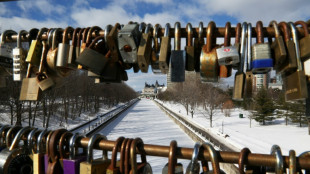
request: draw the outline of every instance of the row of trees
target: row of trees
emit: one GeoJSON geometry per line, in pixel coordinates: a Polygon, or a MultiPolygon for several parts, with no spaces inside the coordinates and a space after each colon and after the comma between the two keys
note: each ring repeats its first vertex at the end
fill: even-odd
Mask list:
{"type": "Polygon", "coordinates": [[[36,118],[41,117],[42,119],[42,127],[48,128],[51,117],[54,117],[59,120],[59,124],[67,123],[69,118],[74,120],[75,118],[80,116],[82,112],[89,112],[93,113],[97,112],[102,104],[109,108],[120,102],[126,102],[138,96],[135,91],[124,83],[106,84],[105,83],[95,84],[93,79],[88,77],[86,72],[82,71],[74,71],[68,76],[57,81],[57,85],[53,88],[47,91],[42,92],[40,101],[19,101],[21,82],[13,82],[11,78],[7,78],[7,88],[0,88],[1,95],[0,98],[0,113],[5,113],[8,109],[10,112],[10,120],[11,124],[21,125],[23,120],[28,119],[29,126],[34,126],[36,123],[36,118]]]}

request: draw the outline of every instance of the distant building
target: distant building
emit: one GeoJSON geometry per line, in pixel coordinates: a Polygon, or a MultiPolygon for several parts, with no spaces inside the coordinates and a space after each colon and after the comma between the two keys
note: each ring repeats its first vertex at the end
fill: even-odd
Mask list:
{"type": "Polygon", "coordinates": [[[268,89],[269,79],[270,78],[269,75],[270,77],[269,73],[265,73],[267,74],[257,74],[253,75],[253,82],[252,80],[253,86],[253,92],[256,94],[260,88],[263,88],[268,89]]]}
{"type": "Polygon", "coordinates": [[[145,86],[143,90],[142,91],[141,95],[145,96],[146,97],[154,97],[165,88],[165,84],[161,85],[157,82],[159,81],[156,81],[155,84],[149,84],[145,82],[145,86]]]}
{"type": "Polygon", "coordinates": [[[270,78],[269,87],[269,88],[273,89],[277,89],[281,90],[283,89],[282,85],[283,87],[283,83],[281,75],[276,75],[276,77],[272,78],[270,78]]]}

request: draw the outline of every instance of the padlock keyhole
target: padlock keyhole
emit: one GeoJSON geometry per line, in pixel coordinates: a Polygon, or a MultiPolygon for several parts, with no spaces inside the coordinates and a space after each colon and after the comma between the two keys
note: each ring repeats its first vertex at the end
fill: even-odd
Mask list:
{"type": "Polygon", "coordinates": [[[126,45],[123,47],[125,52],[132,52],[132,50],[131,46],[127,45],[126,45]]]}

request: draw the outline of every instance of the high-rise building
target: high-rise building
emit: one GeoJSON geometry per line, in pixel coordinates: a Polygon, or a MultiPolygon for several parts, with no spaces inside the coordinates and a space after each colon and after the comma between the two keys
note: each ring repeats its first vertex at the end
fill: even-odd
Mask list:
{"type": "Polygon", "coordinates": [[[261,88],[269,89],[268,88],[268,87],[270,75],[271,74],[267,73],[265,74],[257,74],[253,75],[253,92],[255,93],[261,88]]]}

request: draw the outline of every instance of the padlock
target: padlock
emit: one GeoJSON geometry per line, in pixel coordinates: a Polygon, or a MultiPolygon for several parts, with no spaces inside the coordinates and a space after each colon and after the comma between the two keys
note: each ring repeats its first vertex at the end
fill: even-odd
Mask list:
{"type": "Polygon", "coordinates": [[[82,38],[83,34],[86,29],[87,28],[82,28],[78,33],[77,42],[75,50],[76,54],[75,52],[76,58],[79,56],[81,51],[80,52],[82,38]]]}
{"type": "Polygon", "coordinates": [[[231,32],[230,34],[231,26],[230,22],[227,22],[225,26],[225,30],[224,43],[223,47],[219,48],[216,49],[218,59],[219,67],[219,77],[222,78],[226,78],[231,76],[232,68],[232,64],[237,64],[239,61],[239,54],[235,46],[231,46],[230,41],[231,32]],[[221,65],[220,61],[225,62],[227,62],[223,64],[223,62],[221,65]],[[223,59],[224,57],[224,61],[223,59]]]}
{"type": "Polygon", "coordinates": [[[310,41],[310,37],[307,24],[303,21],[298,21],[294,23],[296,24],[294,25],[301,25],[304,31],[304,37],[299,40],[300,54],[301,61],[304,61],[310,58],[310,45],[309,47],[310,41]]]}
{"type": "Polygon", "coordinates": [[[30,77],[31,75],[32,66],[31,63],[28,63],[28,67],[27,71],[26,78],[24,78],[22,82],[20,96],[19,100],[24,101],[38,101],[41,97],[41,92],[40,88],[37,83],[37,78],[35,77],[30,77]]]}
{"type": "Polygon", "coordinates": [[[198,161],[198,157],[200,148],[201,148],[201,144],[198,142],[196,142],[194,146],[193,152],[192,154],[192,158],[188,166],[187,165],[186,174],[199,174],[200,172],[200,165],[198,161]]]}
{"type": "Polygon", "coordinates": [[[36,40],[32,40],[29,50],[27,55],[26,62],[30,63],[34,66],[39,66],[40,62],[40,60],[42,52],[42,47],[41,40],[42,35],[48,31],[48,29],[46,28],[41,28],[37,36],[36,40]]]}
{"type": "Polygon", "coordinates": [[[284,162],[282,154],[281,149],[278,145],[273,145],[270,152],[271,155],[275,155],[276,160],[276,164],[274,168],[270,168],[269,166],[266,170],[266,173],[275,172],[277,174],[283,174],[285,170],[284,166],[284,162]]]}
{"type": "Polygon", "coordinates": [[[12,144],[14,138],[18,132],[18,131],[22,129],[22,127],[18,125],[14,125],[16,126],[13,126],[6,132],[5,139],[6,148],[9,149],[12,144]]]}
{"type": "Polygon", "coordinates": [[[297,169],[296,162],[296,152],[294,150],[290,150],[289,153],[289,173],[295,174],[297,170],[296,167],[297,169]]]}
{"type": "Polygon", "coordinates": [[[48,170],[49,160],[49,144],[52,134],[56,131],[50,131],[47,135],[45,141],[45,146],[44,146],[46,150],[45,149],[44,160],[44,170],[46,174],[48,170]]]}
{"type": "Polygon", "coordinates": [[[193,43],[193,31],[191,23],[187,23],[186,27],[187,37],[186,41],[186,45],[184,49],[186,51],[186,55],[185,70],[190,71],[194,71],[195,67],[195,49],[193,43]]]}
{"type": "Polygon", "coordinates": [[[11,128],[10,125],[3,125],[2,127],[1,125],[0,132],[0,152],[4,149],[6,148],[6,139],[5,141],[6,136],[5,136],[7,131],[11,128]]]}
{"type": "Polygon", "coordinates": [[[158,36],[158,31],[162,29],[161,25],[159,24],[155,24],[153,32],[153,36],[154,44],[152,51],[151,60],[151,64],[152,72],[155,74],[162,74],[159,63],[160,49],[160,45],[161,47],[159,40],[161,39],[158,36]]]}
{"type": "MultiPolygon", "coordinates": [[[[235,41],[234,45],[236,48],[239,55],[239,57],[241,60],[240,51],[240,46],[241,48],[240,44],[241,30],[241,23],[237,23],[235,29],[235,41]]],[[[233,64],[232,65],[232,69],[237,70],[238,70],[240,66],[240,61],[239,62],[239,63],[233,64]]]]}
{"type": "Polygon", "coordinates": [[[144,144],[141,138],[135,138],[132,142],[130,148],[130,149],[131,169],[130,174],[153,174],[151,166],[147,161],[146,157],[146,153],[144,149],[144,144]],[[141,163],[137,163],[137,156],[136,149],[138,149],[140,153],[141,159],[141,163]]]}
{"type": "Polygon", "coordinates": [[[16,46],[13,50],[13,80],[16,81],[21,81],[22,78],[22,74],[24,74],[26,70],[25,61],[26,56],[27,52],[26,50],[22,48],[22,44],[21,39],[22,39],[21,37],[26,35],[28,32],[24,30],[22,30],[18,33],[17,40],[17,48],[16,46]]]}
{"type": "Polygon", "coordinates": [[[267,73],[271,71],[273,67],[273,60],[271,57],[271,49],[269,43],[264,43],[263,26],[262,22],[260,21],[259,20],[256,24],[257,38],[256,36],[257,42],[252,47],[252,73],[255,74],[263,74],[267,73]]]}
{"type": "Polygon", "coordinates": [[[119,164],[120,162],[121,161],[117,162],[117,157],[118,149],[121,149],[121,146],[123,142],[126,139],[123,137],[119,137],[116,141],[112,151],[111,163],[107,169],[106,173],[109,174],[119,174],[120,172],[119,164]]]}
{"type": "Polygon", "coordinates": [[[25,127],[21,129],[20,129],[16,135],[15,136],[13,141],[8,148],[5,149],[0,152],[0,173],[33,173],[32,163],[33,163],[32,159],[29,156],[29,152],[27,147],[27,143],[25,143],[25,141],[23,146],[19,146],[19,143],[22,137],[23,136],[27,136],[27,134],[33,129],[29,127],[25,127]]]}
{"type": "Polygon", "coordinates": [[[68,68],[76,69],[77,67],[77,65],[75,61],[77,57],[77,52],[80,52],[76,50],[78,49],[77,47],[77,43],[81,41],[78,40],[78,35],[81,30],[82,29],[78,27],[74,29],[72,36],[72,42],[70,46],[69,47],[68,59],[67,64],[68,68]]]}
{"type": "Polygon", "coordinates": [[[74,30],[73,28],[69,26],[64,30],[63,35],[62,43],[59,43],[58,46],[57,58],[56,62],[56,66],[57,68],[61,68],[68,69],[69,52],[70,48],[68,35],[70,34],[72,37],[74,30]]]}
{"type": "Polygon", "coordinates": [[[80,140],[86,136],[75,134],[70,138],[69,147],[69,158],[67,159],[63,159],[63,168],[64,174],[75,173],[79,173],[80,165],[81,162],[86,161],[86,155],[84,154],[77,154],[78,150],[76,143],[80,140]]]}
{"type": "MultiPolygon", "coordinates": [[[[125,158],[126,146],[128,142],[130,139],[126,138],[125,138],[122,143],[121,145],[120,154],[120,158],[119,167],[120,173],[125,173],[125,158]]],[[[127,160],[126,162],[128,162],[127,160]]]]}
{"type": "Polygon", "coordinates": [[[198,32],[198,38],[195,38],[194,41],[195,55],[194,53],[195,65],[195,72],[200,72],[200,58],[202,47],[205,43],[204,41],[203,26],[203,22],[201,22],[199,23],[198,32]]]}
{"type": "Polygon", "coordinates": [[[295,45],[297,65],[298,67],[296,71],[290,74],[286,74],[284,79],[285,99],[286,101],[293,100],[303,100],[307,98],[308,97],[306,76],[302,66],[302,63],[300,59],[300,55],[298,39],[297,32],[295,27],[293,23],[289,23],[291,29],[293,38],[295,45]]]}
{"type": "Polygon", "coordinates": [[[216,150],[212,147],[212,145],[206,142],[202,144],[203,149],[208,151],[209,154],[211,159],[212,165],[212,170],[209,171],[203,174],[220,174],[225,173],[220,169],[219,165],[219,161],[216,150]]]}
{"type": "MultiPolygon", "coordinates": [[[[118,48],[121,55],[122,59],[124,63],[137,63],[137,54],[138,46],[140,42],[141,38],[141,34],[139,31],[139,25],[137,24],[126,24],[118,33],[118,48]]],[[[111,33],[113,30],[112,28],[112,30],[111,33]]]]}
{"type": "Polygon", "coordinates": [[[219,69],[217,56],[216,53],[216,48],[218,47],[216,44],[216,39],[214,35],[215,30],[216,26],[214,22],[212,21],[210,22],[209,22],[207,30],[207,44],[202,47],[202,51],[200,57],[200,73],[201,81],[204,82],[218,82],[219,69]]]}
{"type": "Polygon", "coordinates": [[[87,38],[90,28],[91,27],[88,27],[84,30],[83,31],[82,38],[81,43],[82,41],[80,48],[80,53],[82,53],[87,46],[87,38]]]}
{"type": "Polygon", "coordinates": [[[170,143],[169,153],[168,162],[164,167],[162,170],[162,174],[183,174],[183,167],[182,163],[177,163],[176,150],[177,152],[177,142],[174,140],[173,139],[170,143]]]}
{"type": "Polygon", "coordinates": [[[240,59],[239,68],[235,75],[234,84],[233,94],[232,99],[238,101],[243,101],[243,94],[245,79],[244,67],[245,61],[246,41],[247,23],[244,22],[242,25],[241,39],[240,52],[240,59]]]}
{"type": "Polygon", "coordinates": [[[160,53],[159,58],[159,66],[163,74],[167,74],[169,70],[169,65],[171,53],[171,43],[169,33],[170,35],[170,25],[168,22],[165,26],[165,31],[163,37],[161,39],[160,53]]]}
{"type": "Polygon", "coordinates": [[[60,154],[58,148],[61,148],[59,147],[58,146],[58,142],[62,135],[68,131],[65,129],[58,129],[51,134],[50,138],[47,143],[48,143],[47,145],[48,161],[46,174],[54,174],[63,173],[63,169],[60,163],[60,154]]]}
{"type": "Polygon", "coordinates": [[[55,84],[53,80],[47,76],[46,72],[43,72],[44,65],[46,64],[46,58],[48,50],[48,48],[46,42],[47,41],[42,41],[43,49],[40,64],[38,74],[37,72],[36,77],[38,85],[42,91],[44,91],[54,86],[55,84]]]}
{"type": "Polygon", "coordinates": [[[120,56],[118,43],[118,31],[120,28],[120,24],[118,23],[117,22],[109,33],[108,37],[107,38],[108,42],[107,42],[109,49],[111,52],[112,62],[116,62],[120,60],[120,56]]]}
{"type": "Polygon", "coordinates": [[[69,158],[70,151],[69,153],[70,145],[70,140],[73,135],[74,134],[69,131],[68,131],[64,133],[60,136],[58,148],[60,159],[59,157],[59,161],[61,165],[63,170],[62,172],[65,173],[72,173],[73,169],[75,171],[79,171],[74,169],[76,169],[74,165],[69,166],[64,162],[67,161],[69,158]]]}
{"type": "MultiPolygon", "coordinates": [[[[251,152],[248,148],[243,148],[240,153],[238,163],[238,169],[240,174],[245,174],[244,170],[245,166],[245,162],[248,156],[251,152]]],[[[249,166],[246,166],[246,170],[248,171],[249,170],[249,166]]]]}
{"type": "Polygon", "coordinates": [[[13,49],[16,45],[16,43],[7,43],[6,41],[7,37],[10,38],[11,38],[12,35],[17,34],[15,31],[11,30],[6,30],[1,34],[0,43],[0,65],[6,68],[12,68],[13,64],[13,56],[12,51],[13,49]],[[12,45],[13,44],[15,45],[12,45]]]}
{"type": "Polygon", "coordinates": [[[245,76],[244,92],[243,93],[244,98],[252,98],[253,91],[252,93],[253,85],[253,76],[251,64],[252,60],[252,51],[251,47],[252,43],[252,27],[251,23],[248,23],[247,26],[247,41],[246,45],[247,53],[247,58],[244,63],[246,71],[245,76]]]}
{"type": "Polygon", "coordinates": [[[291,73],[297,70],[297,62],[295,46],[294,42],[290,39],[290,31],[287,24],[288,23],[282,22],[279,23],[280,28],[284,34],[285,45],[286,47],[287,53],[287,57],[283,64],[279,65],[277,71],[278,75],[279,73],[282,74],[291,73]]]}
{"type": "Polygon", "coordinates": [[[37,128],[33,128],[32,131],[30,131],[27,137],[27,144],[30,158],[33,159],[33,155],[36,151],[35,148],[36,150],[34,143],[33,139],[34,139],[35,136],[36,138],[36,140],[41,131],[37,128]]]}
{"type": "Polygon", "coordinates": [[[76,62],[82,65],[84,69],[87,69],[95,73],[96,74],[100,75],[102,74],[109,59],[106,58],[105,55],[102,54],[94,50],[93,49],[96,43],[101,40],[101,42],[105,42],[104,36],[97,36],[93,41],[80,55],[77,59],[76,62]]]}
{"type": "Polygon", "coordinates": [[[100,140],[107,140],[105,136],[103,135],[97,134],[93,134],[88,143],[87,152],[87,158],[86,162],[84,162],[80,163],[80,173],[86,174],[97,173],[105,173],[107,168],[109,165],[111,161],[109,160],[107,155],[107,151],[103,150],[103,158],[101,159],[93,159],[93,150],[94,144],[100,140]]]}
{"type": "Polygon", "coordinates": [[[171,82],[184,82],[185,80],[185,61],[186,53],[184,50],[180,50],[181,46],[181,29],[180,22],[176,22],[175,25],[175,32],[174,45],[174,49],[175,50],[171,51],[170,62],[170,70],[169,68],[170,74],[171,82]]]}
{"type": "Polygon", "coordinates": [[[278,68],[282,66],[281,65],[285,63],[287,58],[287,54],[286,49],[284,42],[284,40],[279,31],[277,22],[275,21],[271,21],[269,25],[270,27],[271,25],[274,29],[275,34],[275,38],[273,42],[271,44],[271,49],[273,50],[274,64],[274,68],[278,73],[278,68]]]}
{"type": "MultiPolygon", "coordinates": [[[[146,27],[145,31],[142,35],[141,40],[140,39],[137,55],[137,61],[126,61],[128,62],[123,61],[126,63],[138,63],[141,72],[146,73],[148,72],[148,68],[151,61],[150,59],[152,54],[152,42],[151,33],[152,28],[153,28],[151,24],[148,24],[146,27]]],[[[122,50],[121,53],[122,55],[122,50]]],[[[127,59],[129,58],[124,58],[127,59]]],[[[129,45],[130,47],[130,44],[129,45]]]]}
{"type": "Polygon", "coordinates": [[[63,29],[59,28],[56,29],[49,32],[48,40],[49,46],[50,49],[48,51],[46,60],[47,64],[47,69],[49,73],[57,75],[56,65],[58,49],[59,37],[63,32],[63,29]],[[50,44],[51,41],[51,46],[50,44]]]}
{"type": "Polygon", "coordinates": [[[45,152],[43,144],[43,140],[45,136],[49,134],[49,131],[46,129],[45,129],[41,131],[37,139],[36,147],[35,151],[33,155],[33,173],[36,174],[43,174],[45,173],[45,169],[44,156],[45,152]]]}
{"type": "Polygon", "coordinates": [[[224,46],[217,49],[216,49],[218,60],[219,65],[230,65],[237,64],[240,62],[240,58],[239,53],[236,47],[237,46],[231,46],[230,43],[230,38],[231,32],[230,34],[231,26],[229,22],[227,22],[225,27],[224,46]]]}

